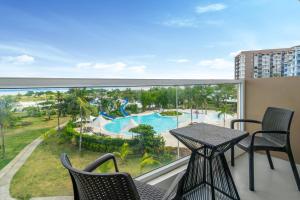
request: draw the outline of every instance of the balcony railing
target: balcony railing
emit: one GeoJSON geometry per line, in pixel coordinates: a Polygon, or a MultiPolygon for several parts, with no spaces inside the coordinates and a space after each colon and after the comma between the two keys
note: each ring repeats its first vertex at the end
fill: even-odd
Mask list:
{"type": "MultiPolygon", "coordinates": [[[[169,130],[196,122],[203,122],[215,124],[221,126],[228,126],[230,119],[243,117],[244,109],[244,83],[240,80],[193,80],[171,79],[75,79],[53,78],[0,78],[1,134],[1,152],[0,169],[2,169],[12,161],[25,147],[38,139],[40,143],[25,163],[18,171],[11,183],[11,196],[22,198],[29,196],[59,196],[71,194],[71,185],[67,172],[60,166],[59,155],[64,152],[70,155],[75,167],[82,168],[90,162],[105,153],[113,153],[117,156],[121,171],[129,172],[133,176],[145,180],[150,180],[179,166],[186,163],[189,152],[185,147],[169,134],[169,130]],[[44,185],[48,185],[46,191],[44,185]]],[[[108,164],[98,170],[102,172],[109,172],[112,167],[108,164]]]]}

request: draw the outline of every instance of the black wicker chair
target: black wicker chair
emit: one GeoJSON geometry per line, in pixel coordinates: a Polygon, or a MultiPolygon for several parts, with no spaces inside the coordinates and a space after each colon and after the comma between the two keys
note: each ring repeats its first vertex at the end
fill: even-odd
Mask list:
{"type": "MultiPolygon", "coordinates": [[[[231,128],[234,128],[234,124],[238,122],[244,122],[261,124],[262,129],[259,131],[257,131],[240,142],[237,146],[249,153],[249,187],[251,191],[254,191],[254,151],[259,150],[267,151],[266,153],[269,163],[271,169],[274,169],[274,167],[270,153],[270,151],[278,151],[287,153],[294,175],[299,192],[300,190],[300,180],[296,165],[293,156],[290,143],[290,128],[294,112],[290,110],[280,108],[270,107],[266,109],[262,122],[261,121],[245,119],[237,119],[231,121],[231,128]],[[260,136],[257,135],[260,134],[260,136]]],[[[231,150],[231,165],[234,166],[234,147],[231,150]]]]}
{"type": "Polygon", "coordinates": [[[73,168],[70,161],[65,153],[61,155],[61,161],[64,167],[68,170],[72,180],[74,195],[74,200],[162,200],[177,199],[177,193],[178,183],[181,179],[184,173],[180,173],[175,180],[167,192],[164,191],[157,187],[152,186],[138,181],[134,181],[130,175],[126,173],[119,172],[117,165],[116,160],[113,154],[107,154],[99,158],[86,167],[83,171],[73,168]],[[109,173],[105,174],[93,173],[91,172],[93,171],[108,160],[113,160],[116,173],[109,173]]]}

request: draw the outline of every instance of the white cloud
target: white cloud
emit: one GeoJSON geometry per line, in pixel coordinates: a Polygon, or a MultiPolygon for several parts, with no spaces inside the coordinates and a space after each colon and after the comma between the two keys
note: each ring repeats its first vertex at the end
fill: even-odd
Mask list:
{"type": "Polygon", "coordinates": [[[203,22],[205,23],[204,24],[215,26],[218,26],[224,24],[224,20],[207,20],[203,22]]]}
{"type": "Polygon", "coordinates": [[[128,65],[122,62],[108,63],[94,63],[88,62],[84,62],[82,63],[78,63],[77,66],[79,68],[84,68],[101,69],[108,69],[116,71],[121,71],[128,65]]]}
{"type": "Polygon", "coordinates": [[[24,55],[15,56],[11,56],[1,57],[0,60],[2,63],[19,64],[30,64],[34,62],[35,60],[35,58],[29,55],[23,54],[24,55]]]}
{"type": "Polygon", "coordinates": [[[169,60],[170,62],[181,63],[186,63],[191,61],[189,59],[185,59],[183,58],[181,59],[173,59],[169,60]]]}
{"type": "Polygon", "coordinates": [[[109,64],[101,63],[95,63],[93,66],[93,68],[98,69],[111,69],[116,71],[120,71],[124,69],[127,65],[125,63],[121,62],[118,62],[109,64]]]}
{"type": "Polygon", "coordinates": [[[171,19],[168,19],[162,22],[161,24],[165,26],[179,28],[198,28],[204,26],[218,26],[223,24],[225,22],[222,20],[200,20],[197,18],[175,18],[171,19]]]}
{"type": "Polygon", "coordinates": [[[216,4],[211,4],[204,6],[200,6],[196,7],[196,12],[200,14],[210,12],[220,11],[225,9],[226,8],[228,7],[224,4],[220,3],[214,3],[216,4]]]}
{"type": "Polygon", "coordinates": [[[144,65],[130,65],[123,62],[105,63],[97,63],[87,62],[77,63],[77,69],[81,70],[82,69],[89,69],[88,71],[91,73],[95,72],[96,73],[101,72],[101,74],[113,74],[118,73],[119,76],[129,73],[134,74],[141,74],[145,72],[146,66],[144,65]]]}
{"type": "Polygon", "coordinates": [[[240,53],[242,53],[240,52],[244,50],[237,50],[239,51],[232,52],[228,55],[231,57],[234,57],[238,55],[240,53]]]}
{"type": "Polygon", "coordinates": [[[92,67],[93,64],[88,62],[84,62],[86,63],[78,63],[77,66],[79,68],[85,68],[92,67]]]}
{"type": "Polygon", "coordinates": [[[128,67],[129,70],[135,73],[144,73],[146,68],[146,66],[145,65],[141,65],[139,66],[134,66],[128,67]]]}
{"type": "Polygon", "coordinates": [[[161,23],[166,26],[173,27],[183,28],[185,27],[190,28],[194,28],[198,27],[199,23],[194,19],[182,18],[177,18],[173,19],[170,19],[163,22],[161,23]]]}
{"type": "Polygon", "coordinates": [[[233,61],[229,61],[222,58],[214,58],[216,59],[206,60],[201,60],[198,64],[199,66],[208,67],[212,69],[233,69],[234,65],[233,61]]]}
{"type": "Polygon", "coordinates": [[[59,62],[67,63],[69,64],[73,63],[75,59],[77,58],[72,55],[71,55],[64,51],[48,44],[41,43],[37,43],[34,41],[29,41],[25,43],[23,43],[17,42],[19,43],[6,44],[0,43],[0,52],[4,52],[8,54],[15,55],[34,55],[34,56],[39,58],[39,60],[47,60],[49,63],[54,61],[59,62]]]}

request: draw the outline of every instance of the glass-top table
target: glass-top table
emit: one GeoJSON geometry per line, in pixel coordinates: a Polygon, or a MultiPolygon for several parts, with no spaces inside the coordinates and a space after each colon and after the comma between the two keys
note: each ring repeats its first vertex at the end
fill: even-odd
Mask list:
{"type": "Polygon", "coordinates": [[[181,199],[195,199],[200,200],[209,199],[213,200],[218,199],[230,199],[239,200],[240,198],[228,166],[224,153],[236,144],[241,140],[248,136],[247,132],[220,127],[203,123],[199,123],[171,130],[170,133],[192,151],[188,166],[185,174],[179,185],[180,190],[177,192],[181,199]]]}

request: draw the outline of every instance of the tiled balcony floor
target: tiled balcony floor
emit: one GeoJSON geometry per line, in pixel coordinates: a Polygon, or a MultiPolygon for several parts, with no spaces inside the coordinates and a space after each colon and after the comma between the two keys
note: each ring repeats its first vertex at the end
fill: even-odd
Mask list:
{"type": "MultiPolygon", "coordinates": [[[[248,155],[244,154],[243,156],[236,158],[236,164],[234,168],[230,168],[237,187],[242,200],[300,200],[300,191],[298,191],[290,164],[287,161],[279,159],[273,157],[273,161],[275,170],[271,170],[266,156],[261,154],[255,154],[255,186],[256,192],[251,192],[248,188],[248,155]]],[[[298,170],[300,173],[300,167],[298,164],[298,170]]]]}

